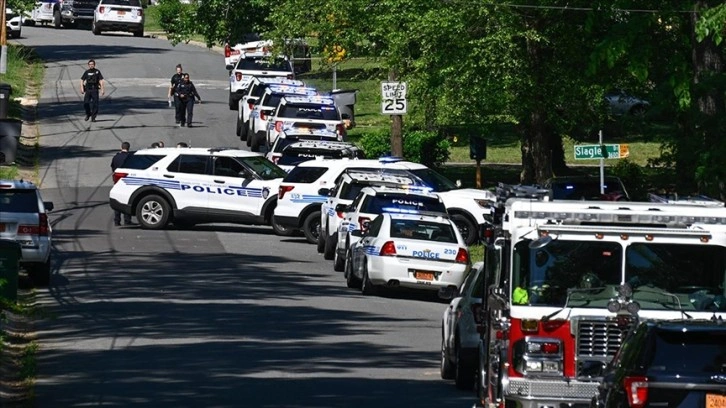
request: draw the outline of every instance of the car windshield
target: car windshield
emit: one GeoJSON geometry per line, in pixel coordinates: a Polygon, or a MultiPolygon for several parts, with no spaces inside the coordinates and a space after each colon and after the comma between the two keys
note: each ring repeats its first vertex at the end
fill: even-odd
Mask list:
{"type": "Polygon", "coordinates": [[[119,5],[137,7],[141,7],[140,1],[138,0],[102,0],[102,4],[111,5],[119,5]]]}
{"type": "Polygon", "coordinates": [[[2,213],[36,213],[39,211],[37,194],[35,190],[29,189],[2,189],[0,192],[0,222],[2,219],[2,213]]]}
{"type": "Polygon", "coordinates": [[[341,119],[338,111],[334,105],[304,104],[286,104],[281,106],[277,116],[283,118],[306,119],[339,121],[341,119]]]}
{"type": "Polygon", "coordinates": [[[439,223],[410,219],[396,219],[391,221],[390,232],[390,238],[399,238],[429,241],[434,241],[444,243],[458,243],[454,230],[450,224],[439,223]]]}
{"type": "Polygon", "coordinates": [[[442,202],[436,197],[429,197],[399,193],[378,193],[377,195],[367,197],[361,208],[361,212],[372,214],[380,214],[386,212],[398,212],[417,213],[422,211],[446,213],[446,208],[442,202]]]}
{"type": "Polygon", "coordinates": [[[268,71],[282,71],[291,72],[292,70],[289,62],[283,58],[278,58],[246,57],[238,61],[236,69],[239,70],[268,71]]]}
{"type": "MultiPolygon", "coordinates": [[[[552,190],[554,199],[559,200],[598,200],[602,198],[600,191],[600,187],[599,180],[595,179],[591,180],[573,180],[553,181],[550,186],[552,190]]],[[[616,180],[608,180],[606,179],[604,183],[604,194],[616,192],[624,192],[621,184],[616,180]]]]}
{"type": "Polygon", "coordinates": [[[270,180],[279,178],[283,178],[288,175],[285,171],[262,156],[252,156],[250,157],[242,157],[237,159],[246,166],[254,171],[258,176],[264,180],[270,180]]]}
{"type": "Polygon", "coordinates": [[[316,157],[321,157],[327,159],[340,159],[346,157],[358,157],[357,150],[350,150],[330,149],[318,147],[306,147],[290,146],[284,149],[282,157],[279,159],[278,164],[289,165],[294,165],[304,161],[310,160],[316,157]]]}
{"type": "Polygon", "coordinates": [[[408,170],[420,178],[425,182],[427,186],[431,187],[433,191],[440,192],[445,192],[459,188],[450,180],[444,176],[429,168],[422,168],[424,169],[408,170]]]}
{"type": "Polygon", "coordinates": [[[622,283],[627,283],[635,290],[632,299],[639,302],[642,309],[659,310],[676,310],[680,307],[684,310],[726,310],[726,248],[714,245],[635,243],[624,246],[617,242],[599,241],[574,241],[558,239],[539,249],[529,248],[529,240],[519,241],[514,248],[512,287],[517,294],[518,304],[564,306],[570,292],[569,306],[604,308],[609,300],[617,295],[616,287],[622,283]],[[623,274],[623,255],[626,269],[623,274]]]}

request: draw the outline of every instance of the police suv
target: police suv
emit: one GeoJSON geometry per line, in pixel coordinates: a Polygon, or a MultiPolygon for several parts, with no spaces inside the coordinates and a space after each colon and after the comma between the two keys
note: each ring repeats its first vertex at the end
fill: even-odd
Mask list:
{"type": "Polygon", "coordinates": [[[279,136],[266,156],[270,160],[288,172],[297,165],[305,161],[311,160],[320,157],[327,159],[338,159],[347,158],[351,159],[364,158],[364,152],[352,143],[323,140],[311,140],[284,138],[279,136]]]}
{"type": "Polygon", "coordinates": [[[280,100],[279,105],[275,110],[274,115],[270,120],[267,129],[267,140],[270,145],[282,130],[290,127],[317,129],[326,129],[338,133],[338,141],[344,141],[347,131],[339,110],[332,96],[290,96],[284,97],[280,100]]]}
{"type": "Polygon", "coordinates": [[[423,212],[435,213],[440,216],[448,216],[446,208],[442,200],[429,187],[409,186],[376,186],[364,187],[350,205],[338,204],[334,210],[343,214],[338,227],[336,250],[334,256],[334,271],[343,271],[347,252],[351,245],[360,240],[360,235],[352,235],[351,231],[360,230],[367,233],[370,222],[379,215],[388,212],[396,212],[412,214],[419,214],[423,212]]]}
{"type": "Polygon", "coordinates": [[[100,0],[94,11],[92,26],[92,30],[93,34],[98,35],[105,31],[123,31],[133,33],[135,37],[143,37],[145,20],[142,6],[139,0],[100,0]]]}
{"type": "Polygon", "coordinates": [[[344,274],[348,288],[359,288],[364,295],[374,294],[380,286],[394,287],[403,287],[426,290],[437,290],[443,288],[450,288],[454,291],[461,287],[470,269],[469,254],[465,244],[455,225],[444,215],[438,214],[399,212],[395,208],[376,217],[368,226],[367,230],[355,230],[350,234],[359,240],[352,243],[346,257],[344,274]]]}
{"type": "Polygon", "coordinates": [[[261,155],[247,151],[223,148],[157,148],[141,150],[130,154],[122,166],[116,169],[113,175],[114,185],[110,192],[110,205],[114,209],[137,217],[140,227],[148,229],[161,229],[171,222],[178,227],[187,228],[199,223],[227,222],[232,223],[266,225],[271,224],[277,234],[286,235],[286,229],[275,225],[272,215],[277,202],[276,190],[286,173],[261,155]]]}
{"type": "Polygon", "coordinates": [[[250,146],[252,151],[257,151],[262,146],[269,146],[274,140],[266,140],[267,129],[269,121],[277,108],[279,103],[283,97],[294,95],[301,96],[312,96],[317,94],[318,92],[315,88],[285,85],[269,85],[265,90],[262,96],[255,102],[249,115],[247,135],[247,145],[250,146]]]}
{"type": "Polygon", "coordinates": [[[262,52],[260,53],[243,53],[230,74],[229,80],[230,84],[229,91],[229,110],[238,110],[238,102],[247,94],[250,83],[254,77],[284,77],[288,79],[294,79],[293,67],[287,58],[280,56],[275,57],[268,53],[262,52]]]}
{"type": "Polygon", "coordinates": [[[237,114],[236,135],[240,136],[240,140],[247,140],[247,131],[249,116],[254,104],[264,92],[268,84],[281,84],[295,86],[304,86],[304,82],[299,80],[286,79],[285,77],[262,77],[264,78],[253,77],[248,89],[247,94],[240,99],[238,103],[237,114]]]}

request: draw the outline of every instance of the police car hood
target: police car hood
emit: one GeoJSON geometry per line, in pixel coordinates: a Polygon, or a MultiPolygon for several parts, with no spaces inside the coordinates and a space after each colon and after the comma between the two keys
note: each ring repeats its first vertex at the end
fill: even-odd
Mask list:
{"type": "Polygon", "coordinates": [[[459,199],[486,200],[496,202],[497,198],[495,194],[490,191],[486,190],[475,189],[469,188],[463,189],[457,189],[444,192],[438,192],[437,194],[443,198],[441,199],[459,199]]]}

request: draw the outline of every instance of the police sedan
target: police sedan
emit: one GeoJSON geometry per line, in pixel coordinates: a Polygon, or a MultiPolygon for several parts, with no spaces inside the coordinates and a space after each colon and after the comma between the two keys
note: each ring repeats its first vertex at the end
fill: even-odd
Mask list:
{"type": "Polygon", "coordinates": [[[345,276],[348,288],[360,288],[363,294],[374,294],[380,286],[433,290],[449,287],[455,290],[461,286],[470,269],[469,253],[463,239],[454,223],[448,217],[437,214],[382,213],[371,222],[367,231],[355,230],[350,233],[361,237],[358,241],[352,244],[346,255],[345,276]]]}

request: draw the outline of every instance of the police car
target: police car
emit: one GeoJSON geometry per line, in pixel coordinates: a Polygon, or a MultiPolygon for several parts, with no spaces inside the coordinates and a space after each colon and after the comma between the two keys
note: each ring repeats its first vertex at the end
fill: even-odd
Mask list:
{"type": "Polygon", "coordinates": [[[338,135],[338,141],[344,141],[346,134],[346,129],[345,124],[339,110],[332,97],[319,95],[321,96],[295,96],[283,97],[275,111],[274,115],[270,120],[267,129],[267,141],[271,144],[282,130],[290,127],[317,129],[324,129],[336,132],[338,135]]]}
{"type": "Polygon", "coordinates": [[[105,31],[121,31],[133,33],[134,37],[143,37],[145,18],[142,6],[139,0],[100,0],[95,9],[92,24],[92,31],[94,35],[98,35],[105,31]]]}
{"type": "Polygon", "coordinates": [[[254,77],[284,77],[288,79],[294,79],[293,67],[287,58],[280,56],[276,57],[266,52],[255,53],[243,53],[230,74],[229,80],[230,84],[229,91],[229,110],[238,110],[238,102],[247,94],[250,83],[254,77]]]}
{"type": "Polygon", "coordinates": [[[269,49],[272,44],[270,40],[255,40],[243,43],[239,43],[233,46],[231,46],[227,41],[224,46],[224,52],[225,66],[228,71],[231,71],[235,66],[238,61],[243,54],[263,53],[265,54],[269,52],[269,49]]]}
{"type": "Polygon", "coordinates": [[[255,102],[249,115],[247,135],[247,145],[250,146],[252,151],[258,151],[261,146],[269,146],[274,140],[269,141],[265,139],[267,132],[268,122],[282,98],[290,95],[309,96],[316,95],[318,92],[315,88],[285,85],[269,85],[265,90],[262,96],[255,102]]]}
{"type": "Polygon", "coordinates": [[[355,230],[350,234],[359,239],[351,245],[346,257],[344,277],[349,288],[360,288],[362,293],[367,295],[375,293],[380,286],[433,290],[448,288],[456,289],[461,286],[470,269],[470,263],[468,250],[456,226],[444,215],[440,214],[387,212],[377,216],[368,226],[368,230],[355,230]]]}
{"type": "Polygon", "coordinates": [[[388,212],[397,212],[415,214],[423,212],[437,213],[448,218],[447,210],[442,200],[428,187],[422,187],[409,185],[392,187],[386,186],[378,186],[364,187],[350,205],[338,204],[334,210],[343,213],[337,231],[337,242],[333,260],[334,264],[333,269],[340,272],[344,270],[344,265],[347,249],[359,239],[359,235],[351,235],[352,231],[359,230],[366,231],[370,222],[378,215],[388,212]]]}
{"type": "Polygon", "coordinates": [[[324,140],[314,140],[298,139],[279,136],[266,156],[267,158],[288,172],[297,165],[305,161],[311,160],[320,157],[330,159],[352,158],[353,159],[365,157],[363,151],[353,143],[324,140]]]}
{"type": "Polygon", "coordinates": [[[264,92],[268,84],[281,84],[293,86],[304,86],[304,82],[299,80],[286,79],[285,77],[274,77],[262,78],[254,77],[249,86],[247,94],[240,99],[238,103],[237,114],[236,135],[240,136],[240,140],[247,140],[247,131],[249,116],[254,104],[264,92]]]}
{"type": "Polygon", "coordinates": [[[272,225],[275,232],[281,235],[289,235],[284,227],[278,227],[273,221],[273,212],[277,202],[276,190],[286,173],[261,155],[247,151],[223,148],[157,148],[141,150],[130,154],[122,166],[113,173],[114,185],[110,192],[110,205],[114,209],[137,217],[140,227],[148,229],[162,229],[172,222],[178,227],[185,228],[201,223],[226,222],[243,224],[272,225]]]}

